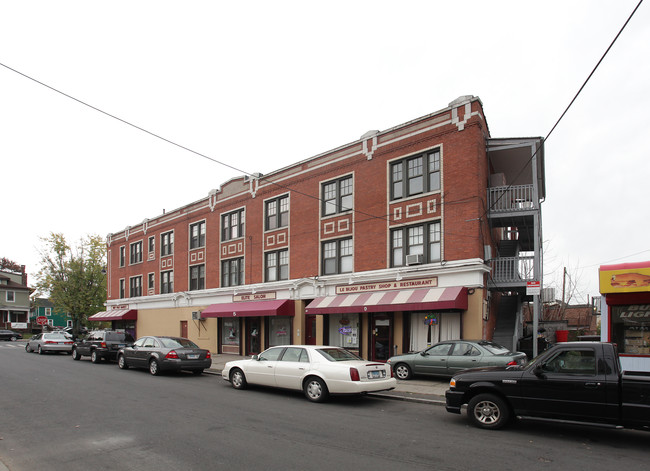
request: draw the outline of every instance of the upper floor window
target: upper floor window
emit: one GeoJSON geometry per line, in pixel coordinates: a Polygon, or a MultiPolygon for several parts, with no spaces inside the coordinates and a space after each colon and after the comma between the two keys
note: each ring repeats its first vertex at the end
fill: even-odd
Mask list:
{"type": "Polygon", "coordinates": [[[269,282],[281,280],[287,280],[289,275],[288,268],[288,249],[265,253],[265,280],[269,282]]]}
{"type": "Polygon", "coordinates": [[[125,265],[125,246],[121,246],[119,249],[119,265],[120,267],[124,267],[125,265]]]}
{"type": "Polygon", "coordinates": [[[119,282],[119,295],[120,299],[125,298],[125,281],[124,279],[120,279],[119,282]]]}
{"type": "Polygon", "coordinates": [[[391,199],[398,199],[418,194],[440,190],[440,151],[437,149],[426,153],[404,159],[391,163],[390,169],[391,185],[391,199]]]}
{"type": "Polygon", "coordinates": [[[330,215],[350,211],[353,207],[353,187],[352,176],[347,176],[333,181],[327,182],[322,185],[322,213],[324,217],[330,215]]]}
{"type": "Polygon", "coordinates": [[[245,213],[243,208],[242,209],[221,215],[222,235],[222,241],[226,241],[238,238],[243,237],[244,233],[245,213]]]}
{"type": "Polygon", "coordinates": [[[242,285],[244,284],[244,258],[236,258],[222,261],[221,270],[221,283],[222,287],[226,287],[242,285]]]}
{"type": "Polygon", "coordinates": [[[189,290],[201,290],[205,288],[205,265],[204,264],[200,265],[190,266],[190,285],[189,290]]]}
{"type": "Polygon", "coordinates": [[[6,291],[6,301],[9,302],[15,302],[15,291],[6,291]]]}
{"type": "Polygon", "coordinates": [[[325,275],[345,273],[351,273],[353,270],[353,242],[351,238],[332,241],[324,242],[322,248],[322,274],[325,275]]]}
{"type": "Polygon", "coordinates": [[[193,249],[206,246],[205,245],[206,229],[206,225],[205,221],[201,221],[190,225],[190,249],[193,249]]]}
{"type": "Polygon", "coordinates": [[[155,250],[155,236],[150,236],[148,242],[148,253],[150,254],[154,254],[155,250]]]}
{"type": "Polygon", "coordinates": [[[45,309],[45,315],[47,316],[51,316],[51,308],[47,307],[45,309]]]}
{"type": "Polygon", "coordinates": [[[174,275],[173,271],[166,271],[161,273],[161,294],[173,293],[173,289],[174,275]]]}
{"type": "Polygon", "coordinates": [[[173,254],[174,237],[174,233],[175,232],[171,231],[166,233],[161,234],[161,256],[167,256],[173,254]]]}
{"type": "Polygon", "coordinates": [[[391,230],[391,266],[395,267],[407,265],[407,256],[415,258],[414,263],[427,263],[436,262],[441,260],[441,223],[437,221],[431,223],[413,226],[404,227],[397,229],[391,230]]]}
{"type": "Polygon", "coordinates": [[[288,226],[289,214],[289,197],[285,195],[281,197],[266,201],[265,206],[265,223],[266,231],[288,226]]]}
{"type": "Polygon", "coordinates": [[[133,264],[142,262],[142,241],[137,241],[139,242],[132,243],[130,246],[130,264],[133,264]]]}
{"type": "Polygon", "coordinates": [[[142,296],[142,276],[138,276],[130,278],[130,297],[137,297],[142,296]]]}
{"type": "Polygon", "coordinates": [[[154,290],[155,288],[155,277],[154,273],[149,273],[148,276],[148,290],[154,290]]]}

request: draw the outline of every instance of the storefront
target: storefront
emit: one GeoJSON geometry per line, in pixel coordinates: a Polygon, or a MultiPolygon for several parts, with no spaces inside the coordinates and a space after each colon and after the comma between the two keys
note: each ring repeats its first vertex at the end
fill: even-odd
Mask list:
{"type": "Polygon", "coordinates": [[[136,333],[136,324],[138,315],[138,311],[135,309],[114,309],[100,312],[88,317],[88,321],[95,322],[111,322],[111,328],[114,330],[122,330],[130,334],[134,339],[137,338],[136,333]]]}
{"type": "Polygon", "coordinates": [[[613,342],[617,344],[623,370],[650,371],[650,262],[641,262],[601,266],[599,271],[600,291],[604,299],[601,310],[601,338],[605,341],[613,342]]]}

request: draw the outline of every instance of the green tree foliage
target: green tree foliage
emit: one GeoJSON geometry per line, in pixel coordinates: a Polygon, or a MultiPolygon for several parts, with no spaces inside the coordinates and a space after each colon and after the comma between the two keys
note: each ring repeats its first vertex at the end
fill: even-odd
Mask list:
{"type": "Polygon", "coordinates": [[[43,246],[40,252],[41,258],[39,271],[36,275],[36,290],[39,296],[48,296],[55,306],[64,310],[72,315],[75,333],[78,333],[80,324],[85,324],[88,316],[103,310],[106,299],[106,276],[101,272],[104,268],[106,257],[106,244],[100,236],[92,235],[81,238],[78,244],[73,247],[68,244],[63,234],[57,233],[51,233],[49,237],[41,239],[43,246]]]}

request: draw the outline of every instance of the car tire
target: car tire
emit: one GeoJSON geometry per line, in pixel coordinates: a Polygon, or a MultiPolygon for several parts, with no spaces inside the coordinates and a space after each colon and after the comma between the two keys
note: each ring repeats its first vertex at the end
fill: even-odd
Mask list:
{"type": "Polygon", "coordinates": [[[247,385],[246,377],[243,371],[238,368],[234,368],[230,373],[230,381],[234,389],[246,389],[247,385]]]}
{"type": "Polygon", "coordinates": [[[118,357],[117,361],[118,365],[119,368],[125,370],[129,368],[129,366],[126,361],[124,354],[120,354],[118,357]]]}
{"type": "Polygon", "coordinates": [[[398,363],[394,368],[394,372],[397,379],[402,380],[407,380],[411,379],[413,375],[412,373],[412,369],[407,364],[403,363],[398,363]]]}
{"type": "Polygon", "coordinates": [[[32,351],[29,349],[29,345],[27,344],[25,344],[25,351],[29,353],[30,352],[32,351]]]}
{"type": "Polygon", "coordinates": [[[197,370],[192,370],[192,372],[193,374],[199,376],[197,375],[202,375],[203,373],[203,369],[199,369],[197,370]]]}
{"type": "Polygon", "coordinates": [[[16,341],[17,339],[17,337],[13,336],[10,338],[10,341],[16,341]]]}
{"type": "Polygon", "coordinates": [[[308,400],[315,402],[324,402],[327,398],[329,394],[328,388],[325,383],[321,378],[315,377],[308,377],[304,384],[304,393],[308,400]]]}
{"type": "Polygon", "coordinates": [[[80,360],[81,359],[81,355],[79,354],[77,349],[75,348],[73,348],[71,354],[72,352],[72,359],[76,361],[80,360]]]}
{"type": "Polygon", "coordinates": [[[43,355],[45,352],[43,350],[41,345],[39,345],[37,350],[39,355],[43,355]]]}
{"type": "Polygon", "coordinates": [[[508,405],[505,400],[498,396],[484,393],[485,394],[478,394],[469,401],[467,409],[468,416],[471,422],[479,428],[495,430],[504,427],[510,421],[511,413],[508,405]]]}
{"type": "Polygon", "coordinates": [[[149,363],[149,371],[152,375],[157,376],[161,374],[159,362],[155,359],[151,359],[149,363]]]}
{"type": "Polygon", "coordinates": [[[91,353],[91,362],[96,364],[99,363],[100,363],[101,359],[100,355],[98,354],[96,350],[93,350],[91,353]]]}

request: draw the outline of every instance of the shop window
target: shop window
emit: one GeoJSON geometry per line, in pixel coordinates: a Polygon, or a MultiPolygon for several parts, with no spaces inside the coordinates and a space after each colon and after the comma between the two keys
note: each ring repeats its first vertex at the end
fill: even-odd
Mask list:
{"type": "Polygon", "coordinates": [[[265,253],[265,280],[269,282],[281,280],[286,280],[289,278],[288,269],[288,249],[265,253]]]}
{"type": "Polygon", "coordinates": [[[327,216],[350,211],[353,207],[353,185],[352,176],[347,176],[333,181],[327,182],[322,185],[322,215],[327,216]]]}
{"type": "Polygon", "coordinates": [[[166,233],[161,234],[161,256],[167,256],[173,254],[174,239],[174,233],[175,232],[171,231],[166,233]]]}
{"type": "Polygon", "coordinates": [[[351,273],[353,270],[353,240],[350,238],[324,242],[322,246],[322,274],[326,275],[346,273],[351,273]]]}
{"type": "Polygon", "coordinates": [[[221,270],[221,286],[223,287],[238,286],[244,284],[244,258],[237,258],[222,261],[221,270]]]}
{"type": "Polygon", "coordinates": [[[269,320],[269,332],[268,336],[269,340],[269,346],[273,346],[291,344],[291,318],[287,317],[271,317],[269,320]]]}
{"type": "Polygon", "coordinates": [[[130,244],[130,264],[142,263],[142,241],[139,241],[134,243],[130,244]]]}
{"type": "Polygon", "coordinates": [[[201,290],[205,288],[205,264],[190,266],[190,283],[189,290],[201,290]]]}
{"type": "Polygon", "coordinates": [[[437,149],[432,151],[403,159],[391,163],[390,171],[391,183],[391,199],[394,200],[425,193],[439,191],[441,179],[440,174],[440,151],[437,149]]]}
{"type": "Polygon", "coordinates": [[[206,246],[205,245],[206,229],[206,225],[205,221],[201,221],[190,225],[190,249],[194,249],[206,246]]]}
{"type": "Polygon", "coordinates": [[[329,325],[328,332],[329,337],[326,344],[349,349],[359,349],[359,343],[360,321],[358,313],[330,314],[327,316],[329,325]]]}
{"type": "Polygon", "coordinates": [[[244,236],[245,213],[243,209],[242,209],[221,215],[221,219],[222,241],[227,241],[242,237],[244,236]]]}
{"type": "Polygon", "coordinates": [[[289,216],[289,196],[283,196],[266,201],[265,206],[265,225],[266,231],[288,226],[289,216]]]}
{"type": "Polygon", "coordinates": [[[405,266],[407,262],[407,256],[412,256],[419,257],[419,263],[429,263],[436,262],[441,260],[441,225],[440,221],[414,226],[409,226],[391,230],[391,267],[405,266]]]}
{"type": "Polygon", "coordinates": [[[611,311],[612,319],[611,321],[613,340],[618,346],[619,353],[642,355],[650,355],[650,304],[643,305],[631,305],[611,306],[611,311]]]}
{"type": "Polygon", "coordinates": [[[222,324],[222,330],[221,342],[223,346],[234,346],[238,347],[240,342],[239,321],[238,319],[232,319],[224,318],[222,324]]]}

